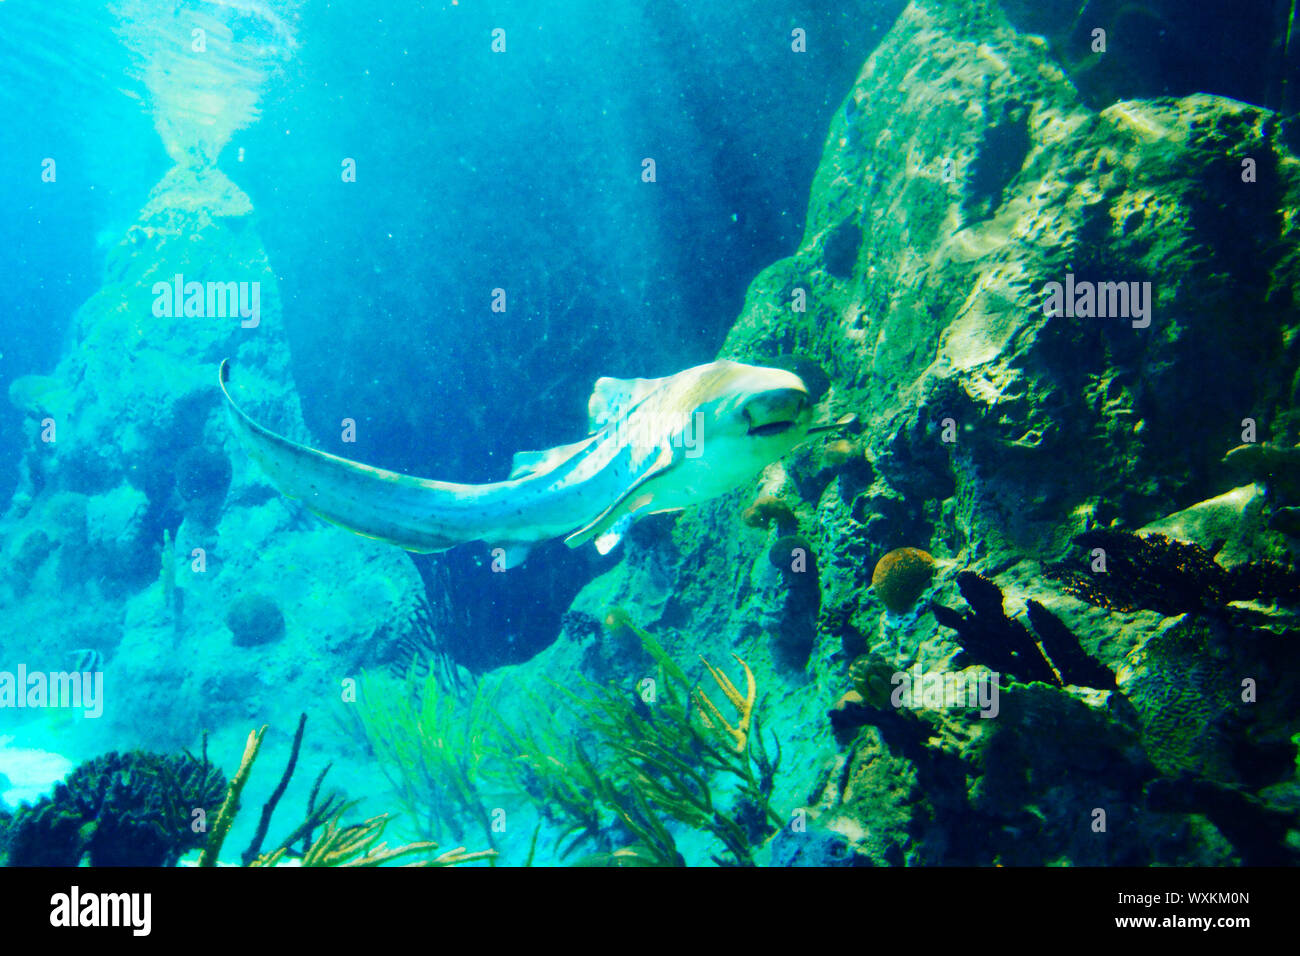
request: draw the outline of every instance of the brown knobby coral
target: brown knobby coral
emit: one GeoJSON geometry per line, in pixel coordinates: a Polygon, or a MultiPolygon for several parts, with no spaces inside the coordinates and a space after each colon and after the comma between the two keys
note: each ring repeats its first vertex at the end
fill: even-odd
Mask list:
{"type": "Polygon", "coordinates": [[[872,586],[878,598],[890,611],[900,612],[911,608],[927,588],[934,571],[935,559],[927,552],[918,548],[904,547],[887,552],[878,562],[872,575],[872,586]]]}
{"type": "Polygon", "coordinates": [[[784,498],[772,495],[760,495],[742,514],[742,519],[747,526],[765,529],[775,522],[782,535],[792,534],[797,528],[797,518],[791,505],[784,498]]]}

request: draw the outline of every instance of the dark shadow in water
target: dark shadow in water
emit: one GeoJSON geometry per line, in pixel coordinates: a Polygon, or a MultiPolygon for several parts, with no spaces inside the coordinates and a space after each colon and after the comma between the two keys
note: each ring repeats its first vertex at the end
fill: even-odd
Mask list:
{"type": "Polygon", "coordinates": [[[500,572],[492,570],[492,559],[483,544],[471,544],[440,554],[410,556],[423,580],[441,646],[459,664],[476,673],[527,660],[554,642],[560,631],[560,619],[580,589],[592,577],[616,563],[616,553],[602,559],[590,546],[572,550],[558,540],[538,546],[523,565],[500,572]]]}

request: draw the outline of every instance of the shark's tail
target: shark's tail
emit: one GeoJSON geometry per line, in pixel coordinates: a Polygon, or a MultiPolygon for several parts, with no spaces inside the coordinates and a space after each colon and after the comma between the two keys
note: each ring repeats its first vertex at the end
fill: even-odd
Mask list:
{"type": "Polygon", "coordinates": [[[240,409],[230,394],[230,364],[224,360],[220,368],[220,383],[237,433],[251,457],[256,460],[270,481],[284,495],[301,500],[314,513],[357,534],[391,543],[414,552],[441,552],[477,536],[450,525],[439,503],[454,500],[473,487],[413,477],[356,462],[297,444],[256,423],[240,409]]]}

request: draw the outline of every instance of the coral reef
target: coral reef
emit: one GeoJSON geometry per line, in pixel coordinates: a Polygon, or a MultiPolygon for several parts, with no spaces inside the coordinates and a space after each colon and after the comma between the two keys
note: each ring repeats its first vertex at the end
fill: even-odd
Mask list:
{"type": "MultiPolygon", "coordinates": [[[[264,420],[298,441],[310,440],[300,412],[277,281],[255,225],[251,200],[219,170],[186,164],[170,171],[150,194],[131,229],[132,241],[119,244],[106,257],[102,285],[66,323],[70,343],[49,375],[12,382],[9,392],[19,406],[20,484],[0,518],[0,582],[8,635],[22,635],[22,656],[31,661],[61,661],[72,647],[94,646],[110,661],[115,685],[133,690],[115,695],[103,721],[115,740],[166,753],[188,746],[204,726],[219,734],[244,727],[250,711],[277,726],[293,725],[303,698],[344,672],[383,658],[378,640],[396,641],[415,628],[407,621],[420,578],[405,555],[304,516],[300,505],[277,498],[232,435],[214,383],[219,361],[230,356],[243,371],[244,399],[264,420]],[[255,284],[260,290],[259,325],[249,330],[236,318],[156,317],[153,285],[180,274],[255,284]],[[268,616],[246,636],[256,642],[274,634],[295,667],[265,681],[249,679],[248,654],[230,654],[228,643],[197,638],[220,633],[241,592],[275,595],[284,631],[268,616]],[[169,534],[176,554],[169,602],[159,601],[159,543],[169,534]],[[351,582],[325,600],[312,588],[329,580],[351,582]],[[57,421],[58,443],[41,442],[41,419],[57,421]],[[68,633],[94,630],[101,642],[69,644],[68,633]],[[176,653],[177,639],[195,635],[183,654],[176,653]]],[[[13,660],[14,641],[0,640],[13,660]]]]}
{"type": "Polygon", "coordinates": [[[214,812],[219,805],[227,783],[222,772],[206,761],[187,754],[176,756],[136,751],[126,753],[112,752],[82,764],[48,797],[19,811],[10,824],[8,864],[14,866],[76,866],[84,856],[92,866],[171,866],[186,852],[203,844],[203,835],[191,827],[195,814],[214,812]]]}
{"type": "MultiPolygon", "coordinates": [[[[475,622],[491,621],[503,645],[524,630],[492,616],[495,594],[466,552],[414,567],[406,557],[324,525],[270,492],[234,447],[210,388],[216,359],[233,353],[262,419],[303,440],[273,272],[248,220],[252,204],[224,175],[182,168],[160,184],[135,231],[141,249],[109,258],[109,281],[72,323],[78,346],[51,375],[14,382],[10,390],[29,427],[46,414],[77,423],[77,442],[27,443],[23,485],[0,525],[0,599],[10,631],[33,635],[34,654],[94,647],[136,693],[110,716],[114,732],[184,744],[201,725],[291,724],[303,696],[369,666],[405,674],[368,673],[347,721],[381,766],[419,840],[386,848],[387,814],[346,824],[350,804],[316,778],[303,822],[278,843],[269,826],[298,764],[302,724],[243,859],[249,864],[357,865],[498,858],[432,844],[485,841],[503,854],[604,865],[993,865],[1293,864],[1297,835],[1295,604],[1296,462],[1300,271],[1292,211],[1300,206],[1300,169],[1284,116],[1211,94],[1122,100],[1162,90],[1128,51],[1102,62],[1076,46],[1088,18],[1066,0],[913,0],[867,62],[831,123],[798,248],[756,277],[720,355],[795,368],[830,414],[858,412],[851,436],[809,445],[766,470],[755,487],[643,525],[603,564],[573,554],[529,562],[535,594],[577,594],[553,644],[474,657],[475,622]],[[153,272],[246,276],[264,283],[263,327],[254,338],[219,325],[141,325],[153,272]],[[1149,284],[1145,314],[1087,318],[1043,309],[1048,283],[1149,284]],[[995,718],[970,707],[894,698],[895,676],[909,670],[956,682],[981,679],[1005,673],[995,718]],[[223,633],[288,665],[273,683],[259,681],[257,653],[197,639],[176,654],[174,613],[155,591],[159,539],[179,555],[207,554],[206,571],[174,561],[163,594],[184,594],[187,634],[223,633]],[[468,681],[447,650],[477,668],[512,661],[497,680],[468,681]],[[1268,437],[1223,455],[1249,416],[1268,437]],[[497,799],[511,808],[509,836],[491,826],[497,799]],[[940,573],[923,547],[970,571],[940,573]],[[203,499],[221,497],[219,520],[203,521],[203,499]],[[1254,483],[1223,493],[1229,474],[1254,483]],[[323,600],[323,581],[350,582],[323,600]]],[[[49,800],[1,827],[11,852],[34,854],[22,826],[41,831],[41,850],[66,862],[100,832],[49,800]]],[[[215,866],[263,738],[256,732],[211,830],[203,862],[215,866]]],[[[1099,8],[1125,26],[1166,21],[1181,44],[1196,32],[1156,6],[1107,0],[1099,8]]],[[[1177,83],[1174,94],[1218,87],[1177,83]]]]}

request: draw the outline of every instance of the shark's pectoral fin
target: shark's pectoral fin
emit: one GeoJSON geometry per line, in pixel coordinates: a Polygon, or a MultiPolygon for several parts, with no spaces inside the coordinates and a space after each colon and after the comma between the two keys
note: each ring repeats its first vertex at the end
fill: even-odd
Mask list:
{"type": "Polygon", "coordinates": [[[598,551],[604,555],[613,548],[634,520],[654,511],[654,495],[644,487],[647,483],[672,468],[676,460],[673,447],[665,443],[652,463],[622,495],[593,521],[565,538],[565,543],[572,548],[594,539],[598,551]]]}
{"type": "Polygon", "coordinates": [[[628,503],[607,528],[596,536],[593,543],[600,555],[606,555],[616,546],[634,521],[645,513],[653,498],[651,494],[644,494],[628,503]]]}
{"type": "Polygon", "coordinates": [[[384,470],[301,446],[256,423],[236,405],[228,390],[229,362],[221,363],[220,381],[236,432],[249,453],[273,485],[287,497],[300,499],[305,506],[321,517],[357,534],[395,544],[413,552],[443,551],[465,540],[440,527],[430,516],[439,497],[451,493],[454,486],[384,470]]]}

